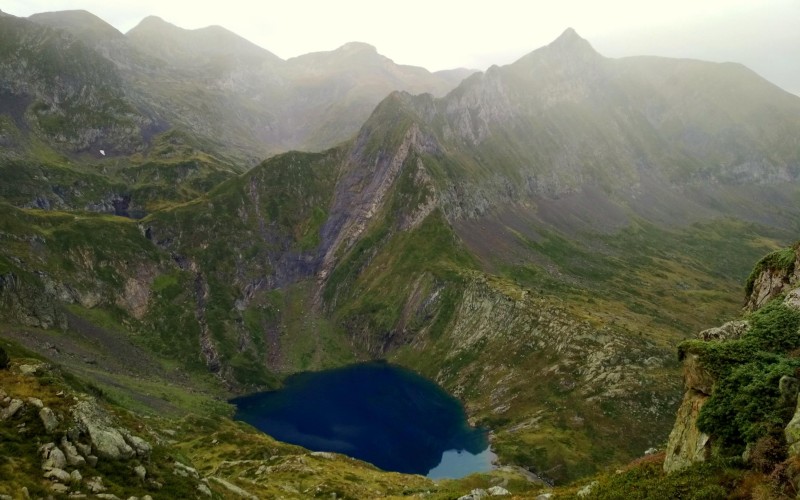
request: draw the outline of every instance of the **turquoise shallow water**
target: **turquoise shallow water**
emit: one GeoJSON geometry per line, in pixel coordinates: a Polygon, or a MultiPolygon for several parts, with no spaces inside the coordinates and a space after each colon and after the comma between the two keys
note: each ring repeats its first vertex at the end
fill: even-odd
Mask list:
{"type": "Polygon", "coordinates": [[[306,447],[312,450],[338,452],[369,462],[385,470],[429,475],[433,478],[458,477],[491,469],[492,454],[488,447],[487,431],[469,427],[462,404],[434,383],[406,369],[386,363],[374,362],[353,365],[333,370],[299,374],[288,378],[283,389],[250,395],[232,400],[237,407],[236,418],[252,425],[279,440],[306,447]]]}

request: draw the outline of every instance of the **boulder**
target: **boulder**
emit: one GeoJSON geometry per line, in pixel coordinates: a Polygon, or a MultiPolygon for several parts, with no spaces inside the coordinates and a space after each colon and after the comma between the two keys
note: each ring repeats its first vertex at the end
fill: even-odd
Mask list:
{"type": "Polygon", "coordinates": [[[199,475],[198,471],[194,468],[185,465],[181,463],[176,461],[174,464],[174,468],[173,473],[176,475],[184,477],[192,477],[199,480],[199,475]]]}
{"type": "Polygon", "coordinates": [[[58,418],[52,410],[48,407],[43,407],[39,412],[39,416],[44,426],[46,433],[51,434],[56,430],[59,424],[58,418]]]}
{"type": "Polygon", "coordinates": [[[13,417],[17,412],[17,411],[21,409],[23,405],[22,401],[18,399],[12,399],[7,407],[0,411],[0,421],[4,421],[9,419],[13,417]]]}
{"type": "Polygon", "coordinates": [[[148,458],[152,450],[151,446],[148,442],[143,439],[133,435],[125,431],[121,431],[122,434],[127,444],[135,451],[136,455],[142,458],[148,458]]]}
{"type": "Polygon", "coordinates": [[[138,466],[134,467],[134,471],[137,477],[142,481],[144,481],[146,477],[147,473],[146,469],[145,467],[141,465],[136,465],[138,466]]]}
{"type": "Polygon", "coordinates": [[[51,491],[56,492],[54,493],[64,494],[68,492],[69,491],[69,487],[61,483],[55,482],[57,483],[53,483],[50,487],[51,491]]]}
{"type": "Polygon", "coordinates": [[[44,478],[56,480],[65,483],[69,483],[71,479],[70,473],[69,473],[62,469],[58,468],[53,468],[44,472],[44,478]]]}
{"type": "Polygon", "coordinates": [[[137,453],[126,441],[119,429],[113,427],[110,416],[96,403],[90,400],[80,400],[72,409],[73,416],[80,431],[88,435],[94,454],[102,458],[116,460],[130,459],[137,453]]]}
{"type": "Polygon", "coordinates": [[[197,489],[202,495],[210,497],[212,496],[212,493],[210,489],[206,484],[202,483],[198,484],[197,489]]]}
{"type": "Polygon", "coordinates": [[[61,448],[64,453],[68,465],[75,467],[80,467],[86,465],[86,459],[79,454],[75,446],[64,436],[61,441],[61,448]]]}
{"type": "Polygon", "coordinates": [[[89,491],[96,494],[105,491],[107,488],[103,484],[102,477],[98,476],[95,476],[85,481],[85,484],[89,491]]]}
{"type": "Polygon", "coordinates": [[[749,330],[750,326],[749,322],[745,320],[738,320],[724,323],[723,325],[705,330],[700,332],[698,336],[701,340],[708,341],[722,341],[736,339],[740,338],[745,333],[749,330]]]}
{"type": "Polygon", "coordinates": [[[489,496],[488,491],[481,489],[473,489],[469,494],[459,497],[458,500],[477,500],[489,496]]]}
{"type": "Polygon", "coordinates": [[[92,426],[90,425],[88,428],[93,450],[100,458],[115,460],[130,459],[135,455],[135,451],[126,443],[121,433],[116,429],[108,427],[107,428],[92,426]]]}
{"type": "Polygon", "coordinates": [[[77,470],[73,470],[70,474],[70,481],[75,485],[80,485],[81,482],[83,478],[82,477],[81,473],[77,470]]]}
{"type": "Polygon", "coordinates": [[[576,496],[581,497],[587,497],[591,495],[593,489],[599,484],[598,481],[592,481],[592,482],[588,484],[579,490],[576,494],[576,496]]]}
{"type": "Polygon", "coordinates": [[[508,490],[500,486],[495,486],[488,488],[487,492],[492,496],[507,496],[511,494],[508,490]]]}
{"type": "Polygon", "coordinates": [[[19,366],[19,370],[20,374],[25,375],[31,376],[35,375],[44,368],[44,364],[25,364],[19,366]]]}
{"type": "Polygon", "coordinates": [[[697,428],[696,421],[700,411],[709,396],[693,389],[688,389],[685,394],[681,405],[678,410],[675,423],[668,440],[664,465],[664,471],[670,472],[682,469],[696,462],[706,461],[709,457],[711,448],[710,437],[697,428]]]}
{"type": "Polygon", "coordinates": [[[43,470],[56,469],[62,469],[66,467],[67,463],[65,455],[60,449],[56,447],[54,443],[49,443],[41,448],[43,451],[43,459],[42,468],[43,470]]]}
{"type": "Polygon", "coordinates": [[[28,403],[33,406],[40,409],[44,406],[42,401],[39,399],[34,397],[30,397],[26,399],[28,403]]]}

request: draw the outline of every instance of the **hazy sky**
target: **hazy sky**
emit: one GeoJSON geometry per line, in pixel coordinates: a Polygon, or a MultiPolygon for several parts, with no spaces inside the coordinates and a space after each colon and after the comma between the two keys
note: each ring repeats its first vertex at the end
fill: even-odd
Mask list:
{"type": "Polygon", "coordinates": [[[408,0],[385,2],[378,0],[288,0],[260,2],[237,0],[211,2],[172,0],[0,0],[0,9],[13,15],[26,16],[36,12],[72,9],[87,9],[124,32],[136,25],[145,15],[156,15],[185,29],[219,24],[284,58],[314,51],[333,49],[349,41],[363,41],[376,46],[380,52],[398,63],[420,65],[432,70],[460,67],[483,69],[492,64],[506,64],[556,38],[566,27],[573,27],[601,53],[611,57],[646,54],[743,63],[785,89],[800,95],[800,0],[534,0],[469,2],[446,0],[408,0]]]}

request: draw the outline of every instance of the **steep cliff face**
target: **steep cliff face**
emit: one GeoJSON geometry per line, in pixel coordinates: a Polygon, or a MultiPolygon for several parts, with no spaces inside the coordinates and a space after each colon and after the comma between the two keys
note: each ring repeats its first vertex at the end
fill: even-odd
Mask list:
{"type": "Polygon", "coordinates": [[[771,253],[759,261],[752,272],[747,285],[748,295],[745,308],[749,313],[748,321],[736,321],[701,332],[698,340],[683,344],[680,349],[683,364],[685,393],[669,438],[664,465],[664,471],[673,472],[709,459],[713,454],[729,454],[746,444],[745,458],[759,438],[773,434],[782,438],[792,454],[798,452],[798,412],[794,409],[797,396],[797,363],[789,352],[797,343],[797,336],[800,332],[800,305],[795,301],[800,292],[795,268],[800,262],[796,246],[771,253]],[[735,419],[749,423],[736,429],[726,428],[723,421],[732,417],[718,417],[727,413],[741,413],[735,419]],[[713,410],[704,413],[702,408],[715,398],[713,410]],[[771,376],[752,373],[766,368],[761,363],[765,363],[771,376]],[[731,391],[747,394],[738,400],[731,398],[731,391]],[[753,416],[752,406],[762,406],[761,414],[753,416]],[[766,418],[774,419],[768,423],[757,421],[766,418]],[[761,387],[753,393],[752,387],[761,387]]]}

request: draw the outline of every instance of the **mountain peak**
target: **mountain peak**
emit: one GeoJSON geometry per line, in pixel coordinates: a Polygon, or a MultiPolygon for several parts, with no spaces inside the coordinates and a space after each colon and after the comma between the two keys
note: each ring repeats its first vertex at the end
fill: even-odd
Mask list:
{"type": "Polygon", "coordinates": [[[360,52],[377,53],[376,47],[367,43],[354,41],[355,42],[348,42],[341,46],[338,50],[344,52],[352,52],[350,53],[360,52]]]}
{"type": "Polygon", "coordinates": [[[588,41],[580,36],[573,28],[569,27],[557,38],[547,46],[562,51],[579,51],[596,53],[596,52],[588,41]]]}
{"type": "Polygon", "coordinates": [[[99,17],[85,10],[65,10],[61,11],[47,12],[34,14],[28,17],[29,20],[41,25],[45,25],[54,28],[65,30],[80,38],[87,39],[97,42],[118,37],[122,35],[118,30],[99,17]]]}

